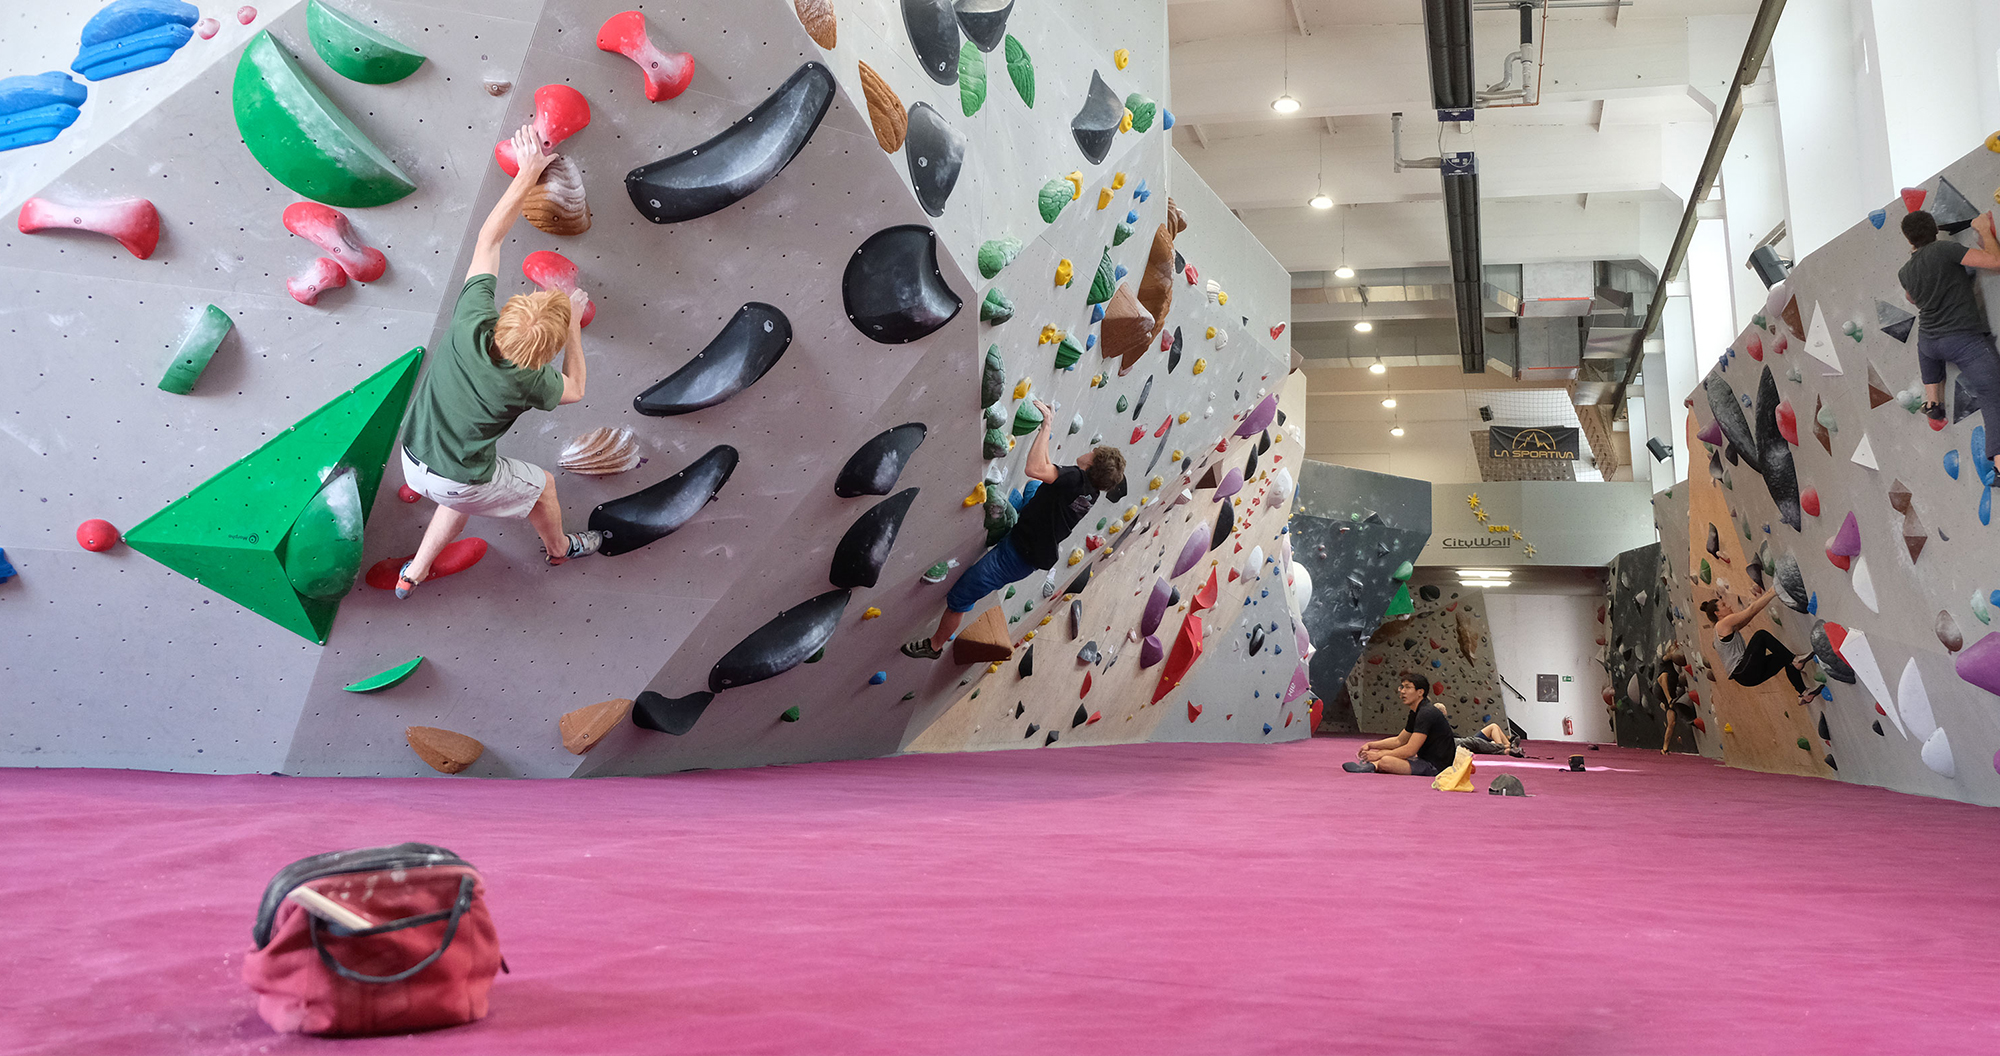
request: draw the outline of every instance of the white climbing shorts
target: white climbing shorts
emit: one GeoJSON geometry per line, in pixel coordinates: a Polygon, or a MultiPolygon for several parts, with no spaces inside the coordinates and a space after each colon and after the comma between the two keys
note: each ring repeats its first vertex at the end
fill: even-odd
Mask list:
{"type": "Polygon", "coordinates": [[[492,480],[481,484],[467,484],[436,475],[402,448],[402,467],[407,485],[418,494],[439,504],[464,514],[507,519],[524,518],[530,513],[547,483],[547,474],[540,466],[520,460],[498,455],[492,480]]]}

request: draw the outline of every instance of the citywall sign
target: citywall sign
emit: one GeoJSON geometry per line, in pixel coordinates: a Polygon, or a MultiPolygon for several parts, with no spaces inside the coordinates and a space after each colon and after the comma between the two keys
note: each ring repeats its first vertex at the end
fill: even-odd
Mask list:
{"type": "Polygon", "coordinates": [[[1496,534],[1468,537],[1443,536],[1440,540],[1440,546],[1444,549],[1487,549],[1510,548],[1514,539],[1511,534],[1496,534]]]}

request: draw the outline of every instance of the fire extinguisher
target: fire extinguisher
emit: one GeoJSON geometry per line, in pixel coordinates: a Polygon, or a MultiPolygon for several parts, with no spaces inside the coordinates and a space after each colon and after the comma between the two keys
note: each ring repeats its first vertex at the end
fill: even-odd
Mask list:
{"type": "Polygon", "coordinates": [[[1570,717],[1563,718],[1563,732],[1565,736],[1572,736],[1574,732],[1573,722],[1570,717]]]}

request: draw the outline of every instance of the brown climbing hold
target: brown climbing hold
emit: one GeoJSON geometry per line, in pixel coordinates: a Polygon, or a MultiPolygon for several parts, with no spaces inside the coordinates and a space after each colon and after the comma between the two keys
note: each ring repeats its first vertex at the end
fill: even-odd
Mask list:
{"type": "Polygon", "coordinates": [[[1887,388],[1886,382],[1882,378],[1871,361],[1867,366],[1867,385],[1870,409],[1876,409],[1893,400],[1894,396],[1887,388]]]}
{"type": "Polygon", "coordinates": [[[1899,513],[1910,513],[1912,495],[1909,489],[1898,479],[1893,479],[1888,492],[1888,501],[1890,506],[1899,513]]]}
{"type": "Polygon", "coordinates": [[[1166,211],[1166,221],[1157,228],[1150,248],[1146,265],[1142,271],[1137,297],[1141,306],[1151,313],[1156,323],[1148,338],[1148,342],[1163,329],[1172,304],[1175,249],[1175,239],[1186,227],[1185,217],[1170,197],[1166,211]]]}
{"type": "Polygon", "coordinates": [[[985,610],[967,627],[959,633],[953,643],[953,663],[964,665],[1008,660],[1012,655],[1013,647],[1006,619],[998,605],[985,610]]]}
{"type": "Polygon", "coordinates": [[[811,38],[822,48],[830,50],[835,48],[837,40],[837,18],[830,0],[795,0],[795,10],[802,24],[811,38]]]}
{"type": "Polygon", "coordinates": [[[1220,465],[1211,465],[1196,484],[1196,490],[1209,490],[1218,487],[1221,479],[1222,471],[1220,465]]]}
{"type": "Polygon", "coordinates": [[[560,717],[559,726],[564,748],[573,755],[581,755],[587,752],[612,729],[624,721],[633,706],[633,700],[620,698],[605,701],[569,712],[560,717]]]}
{"type": "Polygon", "coordinates": [[[1790,297],[1780,313],[1793,338],[1802,341],[1806,339],[1805,331],[1796,297],[1790,297]]]}
{"type": "Polygon", "coordinates": [[[1928,530],[1912,510],[1906,513],[1902,530],[1903,541],[1913,563],[1917,560],[1928,540],[1928,530]]]}
{"type": "Polygon", "coordinates": [[[1155,329],[1155,318],[1140,305],[1128,283],[1120,283],[1105,307],[1105,317],[1102,323],[1101,353],[1104,358],[1121,360],[1120,373],[1127,371],[1149,349],[1155,329]]]}
{"type": "Polygon", "coordinates": [[[908,126],[908,115],[899,97],[883,78],[865,62],[858,62],[859,70],[871,124],[879,145],[886,153],[894,153],[902,147],[908,126]]]}
{"type": "Polygon", "coordinates": [[[1816,395],[1815,404],[1813,434],[1820,443],[1828,455],[1832,454],[1831,447],[1830,432],[1821,419],[1821,412],[1823,408],[1823,399],[1816,395]]]}
{"type": "Polygon", "coordinates": [[[522,215],[535,227],[545,232],[560,236],[573,236],[587,231],[591,224],[591,215],[585,200],[583,183],[580,171],[568,156],[558,154],[544,171],[540,181],[529,192],[522,205],[522,215]]]}
{"type": "Polygon", "coordinates": [[[448,730],[424,726],[409,726],[406,731],[406,739],[413,750],[429,765],[441,773],[455,774],[467,769],[483,755],[483,745],[474,738],[448,730]]]}

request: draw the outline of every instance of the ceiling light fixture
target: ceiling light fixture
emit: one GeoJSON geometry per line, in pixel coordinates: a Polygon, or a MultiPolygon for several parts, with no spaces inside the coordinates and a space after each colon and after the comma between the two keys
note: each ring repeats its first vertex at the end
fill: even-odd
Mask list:
{"type": "Polygon", "coordinates": [[[1387,369],[1378,356],[1375,361],[1368,368],[1369,372],[1373,374],[1381,374],[1385,373],[1387,369]]]}
{"type": "Polygon", "coordinates": [[[1475,579],[1469,580],[1461,579],[1459,582],[1461,586],[1486,588],[1495,587],[1506,587],[1512,584],[1506,580],[1497,580],[1475,579]]]}
{"type": "Polygon", "coordinates": [[[1289,29],[1284,34],[1284,93],[1272,102],[1272,109],[1281,114],[1289,114],[1297,112],[1302,105],[1289,94],[1289,29]]]}
{"type": "Polygon", "coordinates": [[[1405,429],[1397,425],[1390,430],[1390,435],[1393,437],[1401,437],[1405,435],[1405,429]]]}
{"type": "Polygon", "coordinates": [[[1352,279],[1355,275],[1355,270],[1344,265],[1335,269],[1334,274],[1336,278],[1343,279],[1352,279]]]}
{"type": "Polygon", "coordinates": [[[1381,406],[1392,410],[1398,406],[1397,400],[1392,397],[1382,399],[1381,406]]]}
{"type": "Polygon", "coordinates": [[[1352,202],[1348,210],[1344,212],[1341,227],[1341,245],[1339,258],[1341,262],[1332,273],[1338,279],[1346,280],[1355,278],[1355,270],[1346,263],[1345,249],[1348,223],[1351,219],[1352,202]]]}
{"type": "Polygon", "coordinates": [[[1324,190],[1324,150],[1325,136],[1322,132],[1318,138],[1319,154],[1319,170],[1316,194],[1310,199],[1308,204],[1315,209],[1324,210],[1331,209],[1334,204],[1333,200],[1324,190]]]}
{"type": "Polygon", "coordinates": [[[1462,568],[1457,570],[1458,575],[1463,578],[1508,579],[1512,577],[1512,572],[1507,570],[1479,569],[1468,569],[1462,568]]]}
{"type": "Polygon", "coordinates": [[[1366,333],[1371,332],[1373,328],[1372,322],[1364,320],[1355,323],[1354,328],[1357,332],[1366,333]]]}

